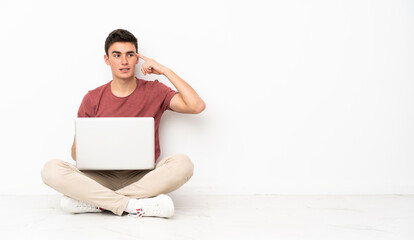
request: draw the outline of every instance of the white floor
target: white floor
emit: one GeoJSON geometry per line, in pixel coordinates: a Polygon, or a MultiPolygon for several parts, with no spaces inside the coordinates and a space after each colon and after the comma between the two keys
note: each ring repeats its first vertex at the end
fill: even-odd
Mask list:
{"type": "Polygon", "coordinates": [[[119,240],[128,239],[315,239],[319,240],[324,239],[334,240],[343,239],[373,239],[377,240],[386,239],[414,239],[414,195],[320,196],[241,195],[172,195],[177,211],[172,219],[151,218],[136,218],[125,216],[119,217],[109,212],[85,214],[71,214],[60,211],[59,206],[60,195],[36,196],[0,196],[0,202],[3,208],[1,215],[0,234],[0,239],[115,239],[119,240]]]}

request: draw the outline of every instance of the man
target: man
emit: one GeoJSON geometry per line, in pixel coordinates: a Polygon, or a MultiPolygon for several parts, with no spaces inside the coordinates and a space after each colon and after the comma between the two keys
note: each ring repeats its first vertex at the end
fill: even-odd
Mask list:
{"type": "MultiPolygon", "coordinates": [[[[205,104],[193,88],[171,70],[152,59],[139,54],[137,40],[134,35],[124,29],[117,29],[110,33],[106,39],[104,60],[111,68],[113,80],[87,93],[83,99],[78,112],[78,117],[154,117],[155,127],[155,161],[160,155],[159,137],[158,133],[160,120],[164,111],[168,109],[176,112],[197,114],[205,110],[205,104]],[[141,69],[143,75],[150,74],[165,75],[178,91],[177,92],[158,81],[147,81],[135,77],[135,68],[141,58],[144,62],[141,69]]],[[[64,210],[75,213],[110,211],[120,216],[125,212],[135,216],[146,216],[171,217],[174,212],[174,206],[172,200],[166,194],[179,188],[190,179],[193,173],[193,165],[190,159],[184,154],[177,154],[163,159],[157,162],[155,169],[142,171],[136,170],[80,171],[74,165],[58,159],[50,160],[44,165],[41,173],[44,183],[65,195],[61,198],[61,206],[64,210]]],[[[75,139],[72,148],[72,157],[76,162],[75,139]]]]}

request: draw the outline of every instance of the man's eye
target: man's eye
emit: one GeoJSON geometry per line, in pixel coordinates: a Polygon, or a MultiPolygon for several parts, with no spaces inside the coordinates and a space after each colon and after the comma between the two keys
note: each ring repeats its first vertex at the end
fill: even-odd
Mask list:
{"type": "Polygon", "coordinates": [[[114,57],[119,57],[120,55],[119,54],[115,54],[114,57]]]}
{"type": "Polygon", "coordinates": [[[135,55],[133,54],[129,54],[130,55],[127,55],[131,57],[135,55]]]}

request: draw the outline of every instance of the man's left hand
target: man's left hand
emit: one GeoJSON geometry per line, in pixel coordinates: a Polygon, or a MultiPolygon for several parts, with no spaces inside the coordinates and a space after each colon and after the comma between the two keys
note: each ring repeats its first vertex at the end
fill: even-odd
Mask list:
{"type": "Polygon", "coordinates": [[[137,57],[142,59],[145,61],[142,65],[141,72],[142,70],[143,75],[150,74],[155,74],[159,75],[164,74],[167,70],[167,68],[154,60],[143,55],[138,53],[136,53],[137,57]]]}

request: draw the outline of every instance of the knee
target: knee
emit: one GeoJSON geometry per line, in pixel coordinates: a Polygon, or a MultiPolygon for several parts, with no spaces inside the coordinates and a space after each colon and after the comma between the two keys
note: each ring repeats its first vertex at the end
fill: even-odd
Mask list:
{"type": "Polygon", "coordinates": [[[41,175],[43,182],[47,185],[52,187],[58,184],[60,178],[59,175],[59,168],[61,168],[63,164],[64,166],[64,161],[57,159],[53,159],[46,162],[41,171],[41,175]]]}
{"type": "Polygon", "coordinates": [[[194,165],[190,158],[187,155],[183,154],[175,154],[174,157],[179,165],[179,171],[181,174],[185,179],[185,181],[188,181],[193,175],[194,169],[194,165]]]}

